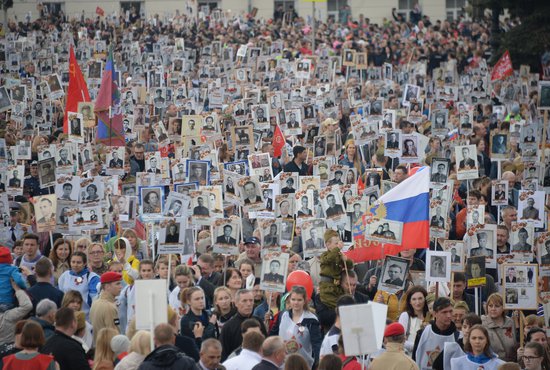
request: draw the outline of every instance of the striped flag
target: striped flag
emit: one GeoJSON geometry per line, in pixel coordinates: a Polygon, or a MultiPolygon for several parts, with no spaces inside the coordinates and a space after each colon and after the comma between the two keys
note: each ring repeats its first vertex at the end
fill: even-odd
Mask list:
{"type": "Polygon", "coordinates": [[[125,142],[123,126],[123,118],[120,104],[121,96],[118,87],[118,81],[113,59],[113,51],[111,45],[110,49],[97,98],[96,99],[94,110],[98,118],[98,128],[96,140],[97,143],[102,143],[109,146],[124,146],[125,142]]]}
{"type": "Polygon", "coordinates": [[[370,208],[368,215],[364,215],[362,220],[353,225],[353,233],[355,248],[344,254],[356,263],[371,260],[382,259],[386,255],[394,255],[403,250],[418,248],[429,248],[429,194],[430,174],[429,167],[421,167],[411,176],[380,197],[370,208]],[[366,227],[369,217],[377,214],[383,208],[384,219],[403,222],[402,241],[401,245],[386,244],[382,247],[381,243],[365,240],[366,227]]]}

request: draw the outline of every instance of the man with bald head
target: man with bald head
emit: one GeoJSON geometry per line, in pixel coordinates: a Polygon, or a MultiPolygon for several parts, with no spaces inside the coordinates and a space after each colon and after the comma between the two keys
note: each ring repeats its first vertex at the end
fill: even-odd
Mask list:
{"type": "Polygon", "coordinates": [[[282,367],[284,363],[286,355],[286,351],[285,346],[283,339],[279,336],[272,336],[267,338],[264,342],[262,346],[262,353],[263,357],[261,362],[253,367],[252,370],[277,370],[282,367]]]}

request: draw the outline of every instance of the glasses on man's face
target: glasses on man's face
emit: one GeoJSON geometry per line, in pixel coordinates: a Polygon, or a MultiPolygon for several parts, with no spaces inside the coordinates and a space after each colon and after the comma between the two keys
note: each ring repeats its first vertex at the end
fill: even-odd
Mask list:
{"type": "Polygon", "coordinates": [[[524,356],[521,358],[525,361],[531,361],[541,358],[541,356],[524,356]]]}

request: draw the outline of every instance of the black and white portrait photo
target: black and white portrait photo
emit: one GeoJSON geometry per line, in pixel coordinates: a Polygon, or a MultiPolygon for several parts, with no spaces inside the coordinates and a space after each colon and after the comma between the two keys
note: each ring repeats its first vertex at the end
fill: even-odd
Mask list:
{"type": "Polygon", "coordinates": [[[195,182],[202,186],[209,184],[209,169],[210,161],[187,160],[187,168],[188,182],[195,182]]]}
{"type": "Polygon", "coordinates": [[[432,162],[431,168],[431,172],[430,181],[434,183],[447,183],[448,175],[450,167],[450,159],[442,158],[434,158],[432,162]]]}
{"type": "Polygon", "coordinates": [[[545,191],[528,191],[524,190],[519,192],[518,207],[518,221],[524,221],[536,227],[544,227],[544,220],[545,216],[544,207],[545,191]]]}
{"type": "Polygon", "coordinates": [[[285,253],[271,252],[272,253],[267,253],[263,256],[260,288],[267,291],[271,291],[284,292],[288,267],[289,254],[285,253]]]}
{"type": "Polygon", "coordinates": [[[390,294],[393,294],[404,289],[408,274],[409,264],[408,260],[393,256],[386,256],[382,269],[381,278],[378,285],[378,290],[382,290],[390,294]]]}
{"type": "Polygon", "coordinates": [[[466,145],[462,146],[455,146],[455,152],[456,162],[458,165],[457,179],[461,180],[476,179],[479,175],[478,171],[477,150],[475,145],[466,145]]]}
{"type": "Polygon", "coordinates": [[[163,210],[164,202],[163,195],[165,190],[160,186],[151,186],[147,187],[140,187],[140,203],[142,207],[142,214],[147,215],[153,216],[162,214],[163,210]]]}
{"type": "Polygon", "coordinates": [[[449,252],[439,251],[427,251],[426,258],[426,280],[433,282],[444,282],[450,281],[451,269],[451,261],[449,252]]]}

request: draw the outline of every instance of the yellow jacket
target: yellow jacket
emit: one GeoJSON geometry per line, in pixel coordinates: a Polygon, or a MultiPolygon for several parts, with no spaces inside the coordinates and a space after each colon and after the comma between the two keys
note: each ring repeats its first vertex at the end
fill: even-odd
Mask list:
{"type": "Polygon", "coordinates": [[[379,297],[382,296],[383,298],[383,303],[388,306],[387,318],[393,321],[397,320],[401,312],[400,307],[400,302],[398,297],[394,294],[390,294],[384,291],[378,290],[374,298],[374,302],[378,302],[379,297]]]}

